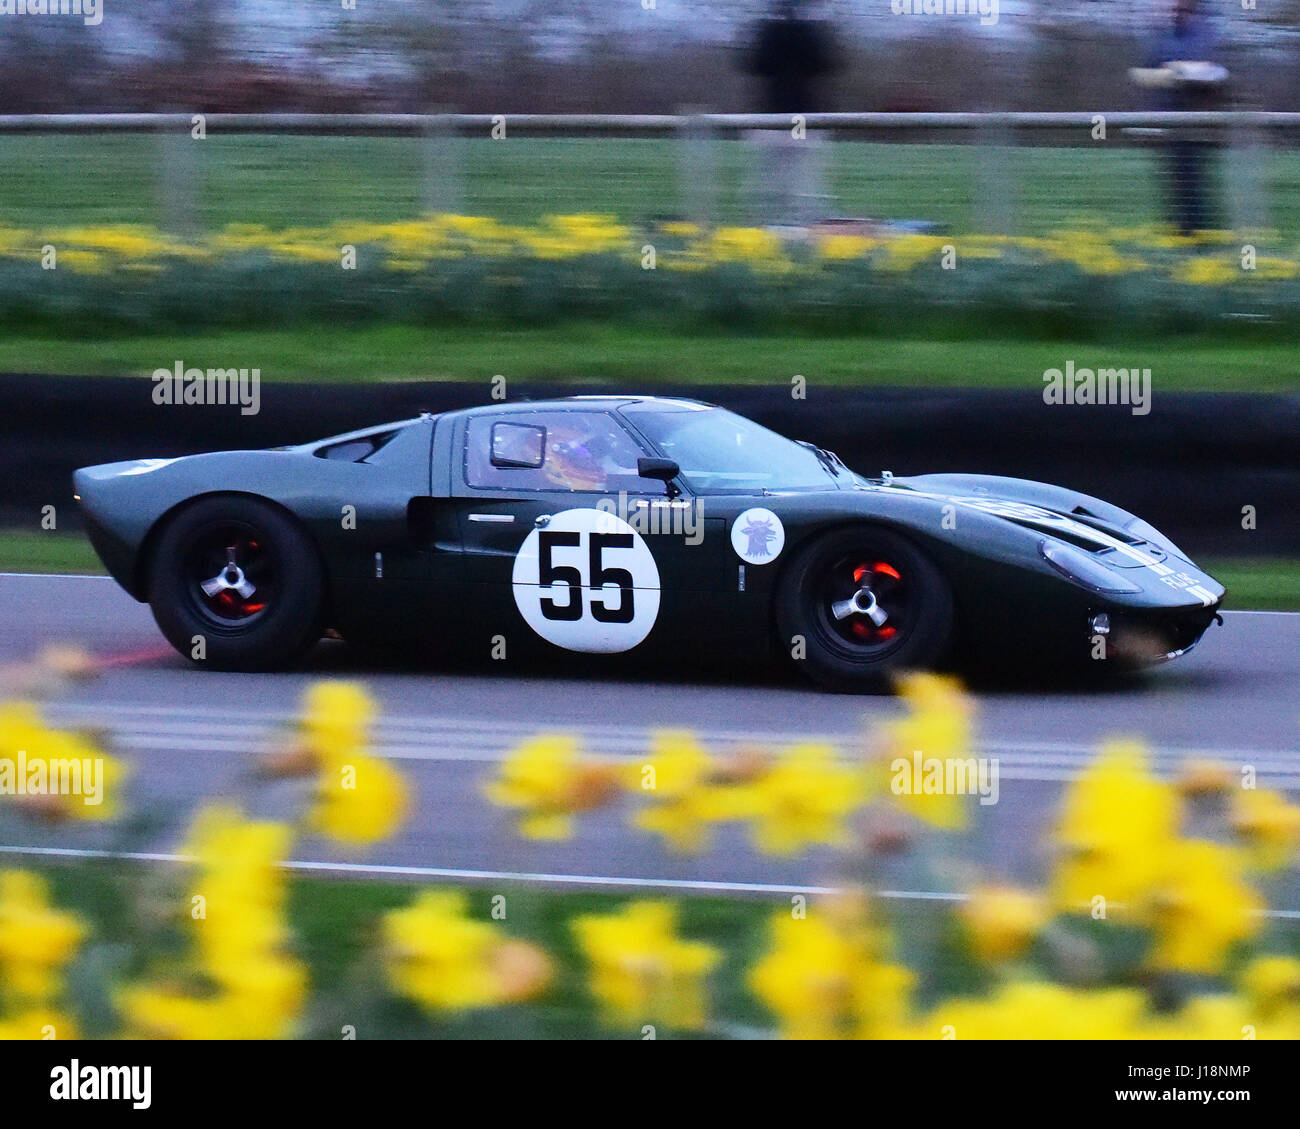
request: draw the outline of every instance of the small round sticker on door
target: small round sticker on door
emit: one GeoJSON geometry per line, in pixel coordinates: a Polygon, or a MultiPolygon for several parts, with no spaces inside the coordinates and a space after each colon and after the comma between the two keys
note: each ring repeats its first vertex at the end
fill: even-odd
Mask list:
{"type": "Polygon", "coordinates": [[[615,653],[630,650],[646,639],[657,618],[660,602],[660,581],[657,565],[644,539],[632,526],[611,512],[593,509],[571,509],[553,515],[544,526],[531,530],[516,556],[512,573],[514,601],[527,624],[544,639],[568,650],[591,653],[615,653]]]}
{"type": "Polygon", "coordinates": [[[741,559],[750,564],[763,564],[774,560],[783,549],[785,538],[783,526],[778,516],[768,509],[759,507],[746,510],[734,521],[731,530],[731,541],[735,551],[741,559]]]}

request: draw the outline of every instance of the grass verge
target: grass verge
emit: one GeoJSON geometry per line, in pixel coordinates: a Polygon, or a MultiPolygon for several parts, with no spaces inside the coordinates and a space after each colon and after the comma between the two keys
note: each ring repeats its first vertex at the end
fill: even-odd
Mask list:
{"type": "Polygon", "coordinates": [[[681,382],[788,383],[798,373],[815,389],[819,385],[891,387],[993,387],[1037,392],[1045,370],[1073,361],[1080,366],[1151,367],[1155,400],[1165,391],[1280,392],[1300,389],[1293,343],[1180,340],[1132,344],[1074,341],[984,340],[921,340],[853,335],[682,333],[661,328],[595,324],[566,324],[526,329],[445,326],[435,328],[395,325],[369,327],[307,326],[273,330],[230,331],[206,335],[166,334],[80,339],[14,334],[0,341],[0,372],[146,375],[181,360],[189,367],[257,367],[268,381],[489,380],[498,373],[515,380],[591,381],[630,390],[655,390],[681,382]]]}

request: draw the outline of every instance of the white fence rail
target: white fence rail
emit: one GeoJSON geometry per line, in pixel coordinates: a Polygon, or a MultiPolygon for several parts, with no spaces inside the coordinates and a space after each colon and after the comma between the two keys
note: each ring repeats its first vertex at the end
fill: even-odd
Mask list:
{"type": "MultiPolygon", "coordinates": [[[[824,166],[842,144],[867,140],[915,146],[934,140],[979,148],[968,186],[974,223],[984,230],[1008,233],[1017,229],[1017,199],[1049,175],[1040,163],[1026,170],[1013,157],[1019,147],[1100,148],[1095,131],[1103,122],[1107,145],[1119,148],[1197,133],[1229,155],[1222,161],[1224,216],[1236,230],[1256,230],[1267,226],[1270,155],[1300,141],[1300,113],[1252,111],[1194,112],[1079,112],[817,113],[800,116],[761,114],[716,114],[701,110],[669,115],[468,114],[449,111],[420,114],[162,113],[0,115],[0,159],[6,138],[18,135],[154,135],[159,141],[153,174],[165,227],[190,234],[199,226],[203,167],[187,143],[200,123],[205,136],[275,135],[408,137],[423,148],[420,205],[432,211],[464,210],[466,169],[465,142],[503,137],[654,138],[672,141],[677,169],[676,213],[704,224],[719,219],[720,143],[808,136],[822,152],[810,163],[790,153],[774,160],[775,145],[754,145],[758,160],[749,180],[747,219],[765,222],[835,212],[835,196],[825,188],[824,166]],[[770,179],[787,177],[773,204],[770,179]],[[772,207],[795,211],[793,216],[773,216],[772,207]]],[[[548,189],[562,200],[566,190],[561,173],[548,189]]]]}

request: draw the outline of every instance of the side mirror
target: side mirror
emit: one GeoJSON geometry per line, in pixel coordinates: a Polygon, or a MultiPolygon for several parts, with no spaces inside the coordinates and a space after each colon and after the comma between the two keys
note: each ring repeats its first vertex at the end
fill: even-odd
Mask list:
{"type": "Polygon", "coordinates": [[[673,460],[662,458],[640,457],[637,462],[637,470],[640,477],[658,480],[665,483],[666,491],[669,497],[675,497],[680,492],[672,481],[680,474],[679,464],[673,460]]]}

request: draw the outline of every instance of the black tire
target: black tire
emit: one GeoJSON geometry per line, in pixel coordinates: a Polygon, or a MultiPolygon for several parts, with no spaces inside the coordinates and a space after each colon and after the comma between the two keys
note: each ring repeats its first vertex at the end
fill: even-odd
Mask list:
{"type": "Polygon", "coordinates": [[[793,559],[781,580],[776,599],[777,641],[785,652],[796,655],[796,666],[822,687],[841,692],[877,692],[887,689],[892,675],[905,669],[932,669],[944,659],[951,643],[956,609],[951,588],[942,572],[926,554],[906,538],[882,527],[860,526],[829,532],[808,544],[793,559]],[[869,592],[849,607],[871,606],[872,597],[887,618],[879,625],[866,613],[847,609],[858,591],[869,592]],[[798,659],[797,637],[803,637],[803,657],[798,659]]]}
{"type": "Polygon", "coordinates": [[[289,665],[321,637],[324,576],[318,553],[305,530],[291,517],[267,501],[232,495],[206,498],[190,504],[170,518],[155,546],[149,564],[147,594],[156,622],[173,647],[200,666],[226,670],[268,670],[289,665]],[[195,636],[203,637],[205,656],[195,659],[195,636]],[[236,569],[227,569],[232,547],[236,569]]]}

